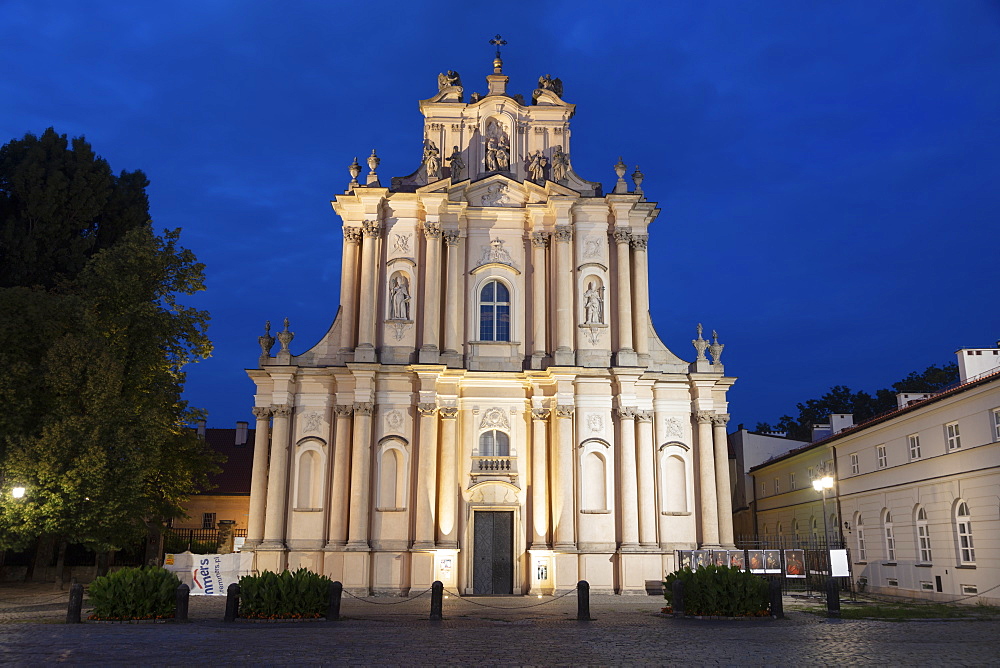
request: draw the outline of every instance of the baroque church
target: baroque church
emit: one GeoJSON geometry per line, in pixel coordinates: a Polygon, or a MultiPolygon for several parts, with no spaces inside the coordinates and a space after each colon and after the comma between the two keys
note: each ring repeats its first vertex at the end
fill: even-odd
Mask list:
{"type": "Polygon", "coordinates": [[[683,361],[660,341],[650,320],[647,239],[659,208],[645,197],[638,167],[627,184],[621,159],[612,193],[578,175],[572,167],[570,122],[576,106],[563,100],[562,81],[543,75],[529,98],[509,94],[498,47],[486,93],[466,95],[457,72],[440,74],[437,93],[419,104],[424,117],[422,162],[414,173],[382,183],[374,150],[363,182],[357,159],[350,167],[351,182],[331,204],[344,229],[340,308],[330,329],[311,349],[293,355],[287,319],[283,332],[262,335],[259,367],[248,371],[255,384],[256,431],[247,541],[258,571],[305,567],[341,581],[350,592],[404,595],[424,590],[436,579],[457,594],[550,594],[571,589],[583,579],[597,592],[644,593],[645,583],[675,569],[675,551],[734,545],[726,433],[728,378],[719,359],[723,345],[705,340],[699,324],[694,362],[683,361]]]}

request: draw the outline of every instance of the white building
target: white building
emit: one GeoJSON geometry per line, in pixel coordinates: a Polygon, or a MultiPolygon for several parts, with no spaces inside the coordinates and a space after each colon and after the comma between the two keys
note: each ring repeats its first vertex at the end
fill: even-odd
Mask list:
{"type": "Polygon", "coordinates": [[[348,188],[331,203],[344,225],[341,307],[329,332],[307,351],[293,356],[287,324],[276,356],[269,355],[274,338],[264,335],[259,368],[248,371],[255,384],[256,440],[247,547],[254,549],[258,570],[307,567],[342,581],[349,591],[399,593],[427,588],[436,578],[459,593],[545,593],[572,588],[584,578],[597,590],[636,593],[674,567],[674,550],[733,544],[730,498],[726,457],[727,390],[736,379],[724,375],[719,342],[696,338],[697,359],[689,364],[664,347],[650,323],[647,239],[659,211],[643,194],[638,168],[630,191],[621,160],[612,193],[576,174],[570,163],[570,125],[576,106],[562,100],[562,82],[542,76],[529,101],[509,94],[499,53],[485,94],[466,94],[456,73],[441,74],[436,95],[422,102],[424,151],[417,171],[382,186],[374,150],[363,183],[355,160],[348,188]]]}
{"type": "Polygon", "coordinates": [[[760,535],[804,536],[822,529],[818,494],[812,490],[809,470],[834,472],[836,508],[828,509],[828,526],[837,523],[850,551],[854,579],[871,591],[946,600],[1000,602],[1000,353],[1000,349],[959,349],[960,385],[932,395],[899,395],[898,409],[766,463],[752,470],[758,495],[757,527],[760,535]],[[993,360],[993,366],[961,362],[971,357],[993,360]]]}

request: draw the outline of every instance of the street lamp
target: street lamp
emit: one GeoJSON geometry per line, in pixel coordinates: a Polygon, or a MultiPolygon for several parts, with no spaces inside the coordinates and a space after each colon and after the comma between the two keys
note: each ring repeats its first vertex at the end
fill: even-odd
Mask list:
{"type": "Polygon", "coordinates": [[[824,531],[824,542],[829,550],[829,538],[826,499],[827,499],[827,491],[832,488],[834,484],[834,480],[832,476],[827,475],[817,479],[812,480],[812,485],[816,491],[822,493],[823,507],[824,531]]]}
{"type": "Polygon", "coordinates": [[[14,487],[11,492],[14,498],[19,499],[23,497],[26,491],[24,487],[14,487]]]}

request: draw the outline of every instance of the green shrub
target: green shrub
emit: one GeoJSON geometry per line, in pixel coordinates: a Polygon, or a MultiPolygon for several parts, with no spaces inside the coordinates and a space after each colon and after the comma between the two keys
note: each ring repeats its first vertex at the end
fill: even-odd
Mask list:
{"type": "Polygon", "coordinates": [[[330,578],[301,568],[294,572],[286,570],[280,574],[266,571],[257,576],[245,576],[240,579],[240,616],[250,618],[276,619],[299,618],[316,618],[325,616],[328,603],[330,578]]]}
{"type": "Polygon", "coordinates": [[[174,574],[162,568],[150,567],[148,568],[124,568],[97,578],[90,585],[88,595],[94,610],[88,619],[111,620],[158,619],[173,617],[175,612],[176,590],[180,583],[174,574]]]}
{"type": "Polygon", "coordinates": [[[673,605],[673,583],[680,579],[684,584],[684,611],[686,615],[710,616],[762,616],[767,614],[769,601],[767,581],[761,577],[737,568],[721,566],[705,566],[693,571],[689,568],[682,569],[668,575],[664,583],[664,595],[668,602],[673,605]]]}

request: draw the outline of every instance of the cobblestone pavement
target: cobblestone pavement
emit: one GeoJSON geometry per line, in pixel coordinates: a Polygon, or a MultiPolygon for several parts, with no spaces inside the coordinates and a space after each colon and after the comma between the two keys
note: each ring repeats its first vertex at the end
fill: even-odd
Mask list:
{"type": "Polygon", "coordinates": [[[556,600],[515,597],[445,599],[443,622],[428,622],[429,595],[401,603],[399,599],[379,598],[366,602],[345,596],[342,607],[343,621],[291,623],[223,623],[224,598],[192,597],[190,624],[64,624],[67,593],[53,593],[50,584],[28,593],[21,587],[0,586],[0,663],[30,665],[63,662],[76,665],[295,664],[366,665],[658,665],[928,665],[997,665],[1000,661],[1000,622],[940,621],[881,622],[873,621],[831,621],[801,612],[790,612],[786,620],[721,621],[675,620],[657,614],[663,600],[655,597],[592,596],[592,622],[577,622],[575,595],[556,600]]]}

